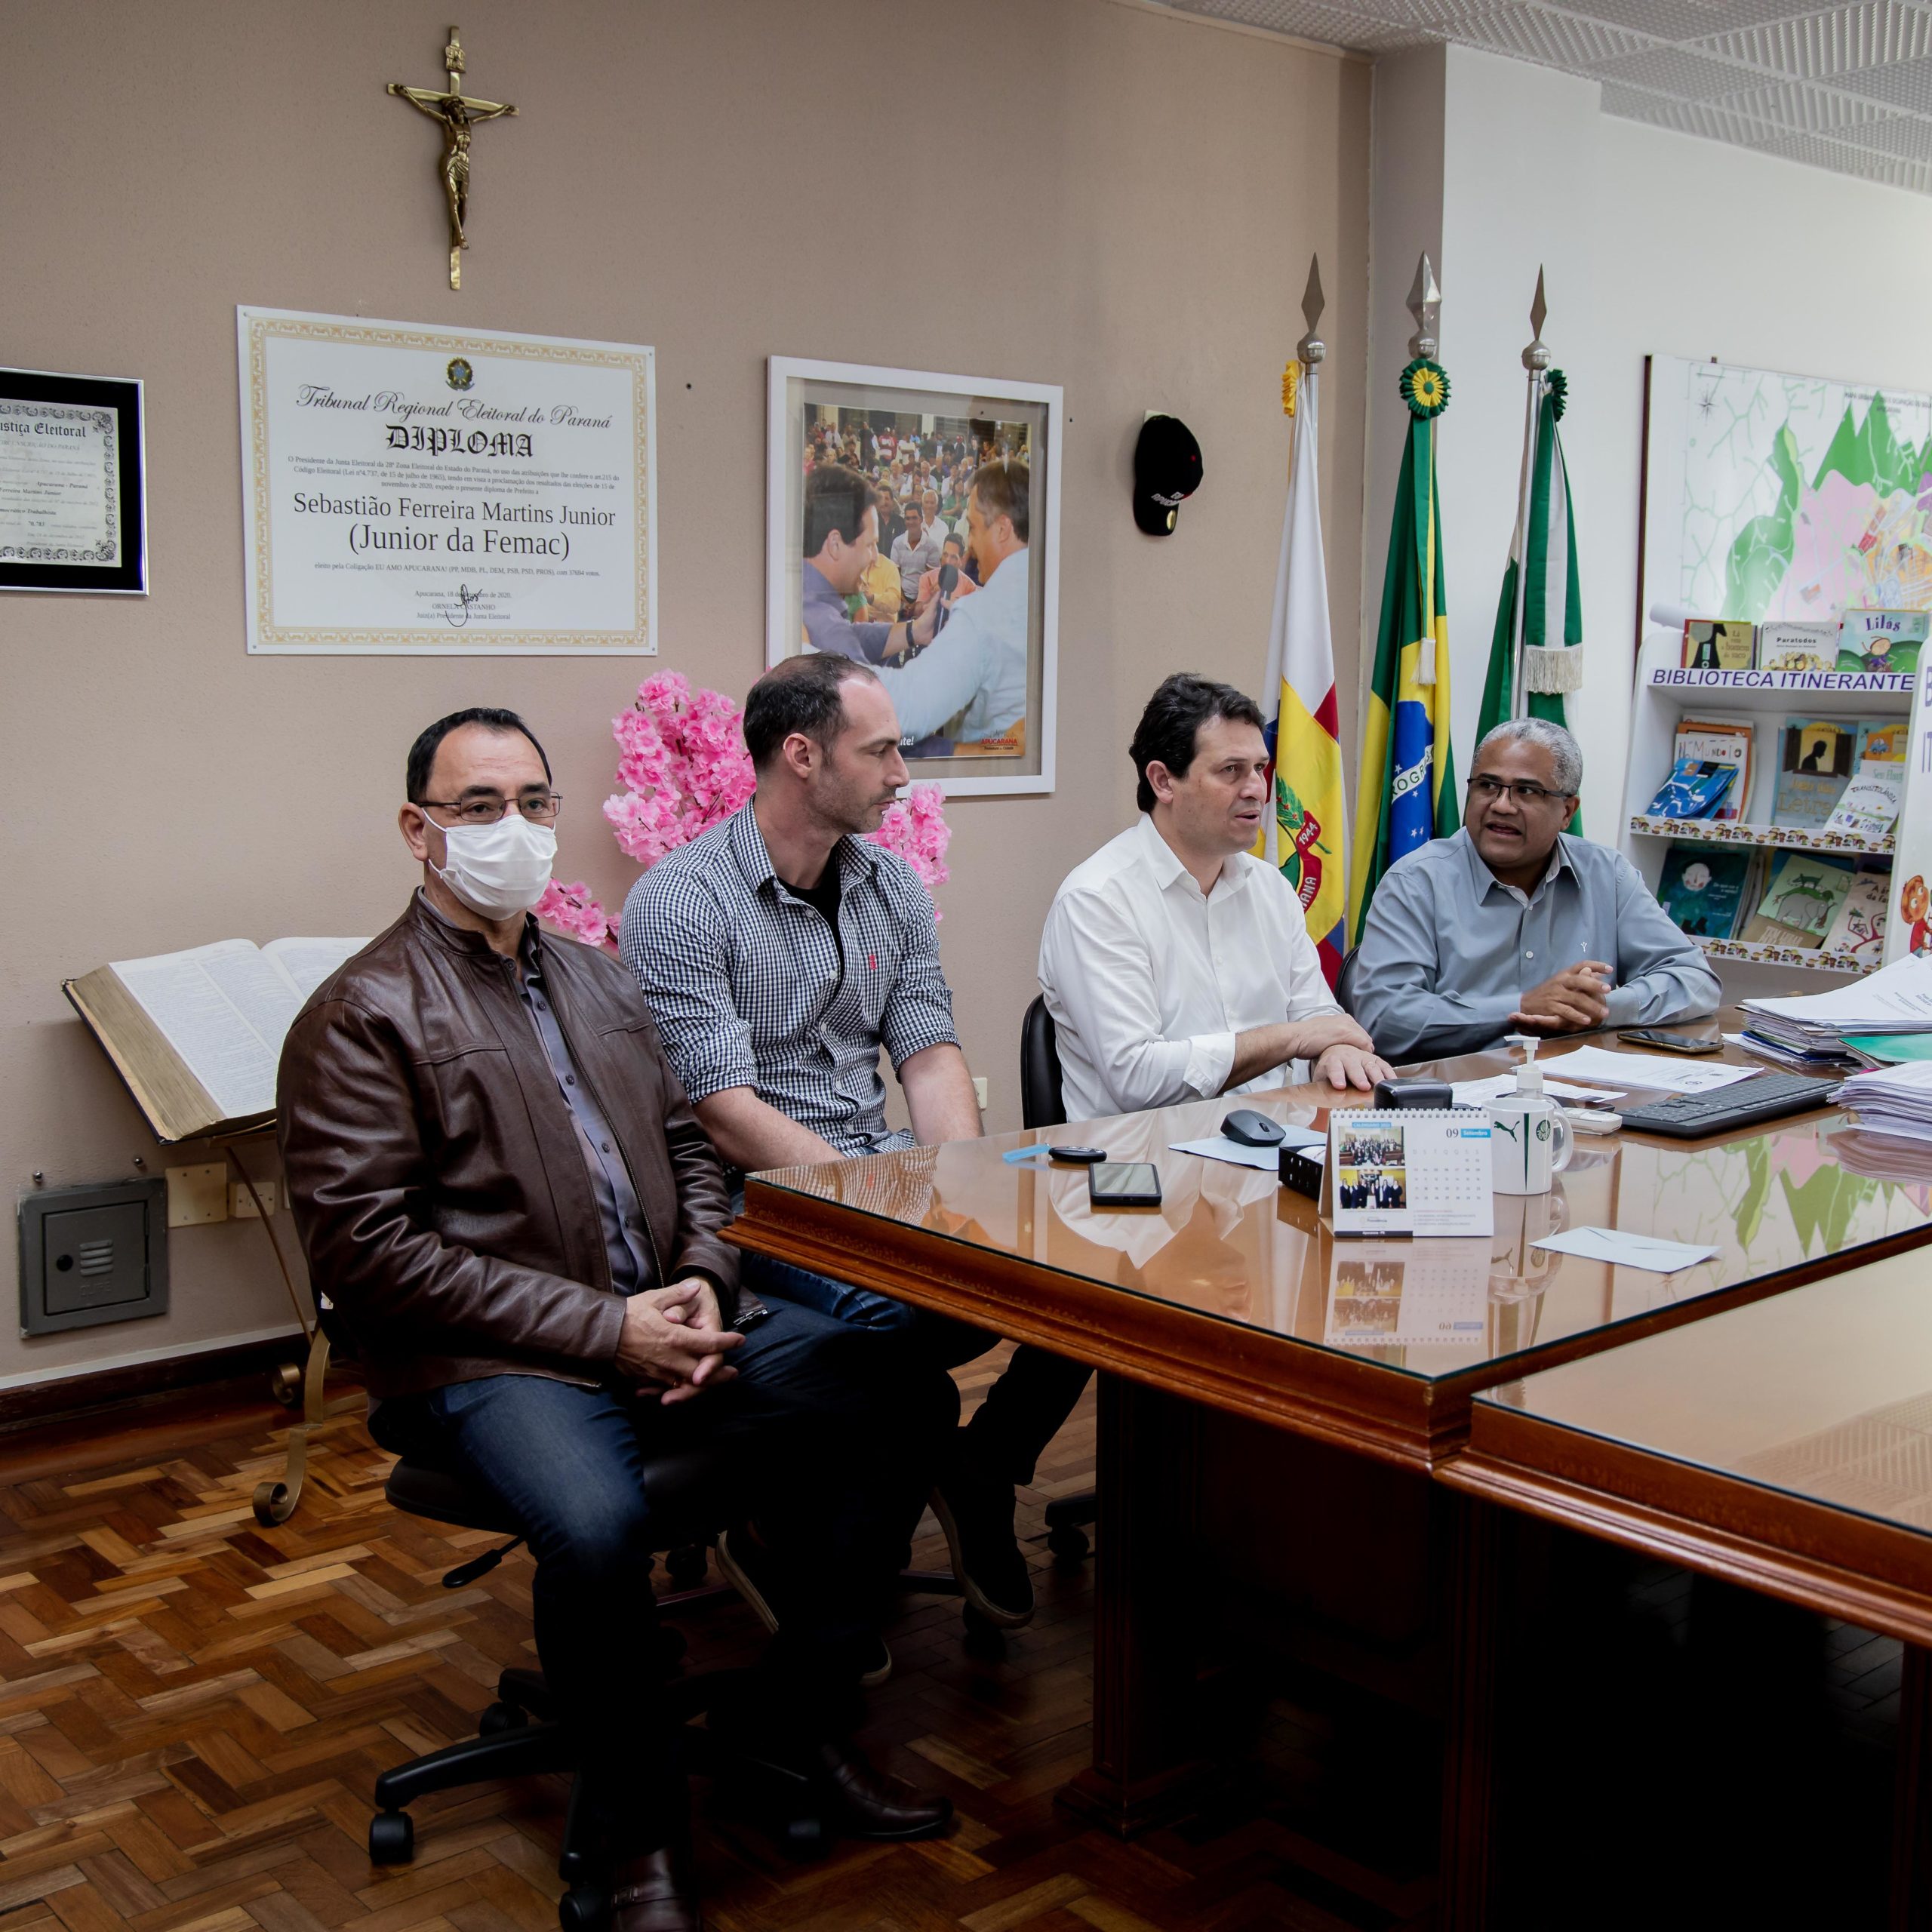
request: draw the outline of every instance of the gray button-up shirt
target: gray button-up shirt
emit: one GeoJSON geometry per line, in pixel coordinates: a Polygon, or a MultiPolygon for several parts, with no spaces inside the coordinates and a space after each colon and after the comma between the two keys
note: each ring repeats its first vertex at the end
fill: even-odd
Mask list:
{"type": "Polygon", "coordinates": [[[1523,992],[1587,958],[1610,963],[1616,982],[1608,993],[1607,1026],[1653,1024],[1708,1015],[1721,1003],[1722,989],[1699,948],[1672,921],[1629,860],[1607,848],[1561,834],[1548,871],[1528,895],[1499,881],[1480,857],[1466,829],[1406,855],[1377,884],[1359,946],[1344,981],[1343,1000],[1386,1060],[1406,1061],[1484,1051],[1508,1034],[1523,992]]]}
{"type": "MultiPolygon", "coordinates": [[[[626,1297],[659,1285],[650,1235],[638,1198],[615,1138],[596,1100],[582,1080],[555,1014],[543,978],[542,952],[534,920],[528,921],[519,953],[518,993],[571,1113],[595,1198],[613,1287],[626,1297]]],[[[423,904],[438,920],[445,917],[423,896],[423,904]]]]}
{"type": "Polygon", "coordinates": [[[651,1005],[666,1053],[693,1103],[740,1086],[849,1155],[911,1146],[912,1136],[888,1128],[878,1057],[883,1046],[896,1068],[926,1047],[956,1043],[949,992],[940,968],[933,900],[907,862],[869,841],[847,837],[834,850],[841,879],[837,938],[822,914],[777,878],[750,805],[653,865],[630,890],[622,916],[621,950],[651,1005]]]}

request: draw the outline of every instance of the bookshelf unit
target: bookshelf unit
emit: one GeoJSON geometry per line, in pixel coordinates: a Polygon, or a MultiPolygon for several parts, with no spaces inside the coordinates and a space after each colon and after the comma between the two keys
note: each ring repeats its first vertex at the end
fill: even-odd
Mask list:
{"type": "MultiPolygon", "coordinates": [[[[1653,630],[1639,653],[1620,847],[1655,891],[1673,841],[1816,851],[1846,860],[1893,854],[1898,832],[1871,841],[1771,823],[1780,764],[1775,735],[1783,718],[1805,712],[1821,718],[1907,718],[1912,711],[1916,678],[1910,673],[1688,670],[1680,667],[1681,640],[1678,632],[1653,630]],[[1644,809],[1671,769],[1676,728],[1684,715],[1698,718],[1736,718],[1755,724],[1750,790],[1740,820],[1673,821],[1650,817],[1644,809]]],[[[1833,976],[1853,977],[1875,963],[1827,961],[1776,945],[1724,940],[1700,941],[1719,977],[1727,1001],[1814,990],[1833,976]]],[[[1932,780],[1916,774],[1909,758],[1898,829],[1908,825],[1932,780]]]]}

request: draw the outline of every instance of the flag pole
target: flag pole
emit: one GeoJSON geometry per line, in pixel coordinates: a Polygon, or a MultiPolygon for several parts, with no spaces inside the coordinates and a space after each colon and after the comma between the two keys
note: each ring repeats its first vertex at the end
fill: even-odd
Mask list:
{"type": "Polygon", "coordinates": [[[1536,451],[1544,373],[1552,362],[1550,352],[1540,337],[1546,313],[1543,269],[1540,265],[1537,283],[1531,312],[1533,340],[1522,352],[1521,358],[1527,374],[1526,422],[1515,549],[1518,562],[1512,639],[1512,718],[1524,716],[1527,707],[1524,654],[1528,570],[1528,539],[1535,473],[1536,451]]]}

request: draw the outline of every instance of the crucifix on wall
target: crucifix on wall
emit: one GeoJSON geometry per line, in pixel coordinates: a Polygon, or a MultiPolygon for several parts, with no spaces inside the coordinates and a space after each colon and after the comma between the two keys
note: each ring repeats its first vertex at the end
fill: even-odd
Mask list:
{"type": "Polygon", "coordinates": [[[403,100],[441,125],[444,145],[438,173],[446,198],[450,226],[449,281],[451,290],[460,288],[460,252],[468,245],[466,228],[470,167],[471,130],[481,122],[518,112],[514,106],[465,96],[460,88],[465,63],[457,27],[452,26],[443,56],[448,82],[445,90],[419,88],[398,83],[389,83],[386,91],[403,100]]]}

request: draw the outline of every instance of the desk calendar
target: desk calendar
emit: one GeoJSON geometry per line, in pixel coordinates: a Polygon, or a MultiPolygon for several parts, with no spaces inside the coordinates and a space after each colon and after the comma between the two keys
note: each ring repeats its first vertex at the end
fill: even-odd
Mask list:
{"type": "Polygon", "coordinates": [[[1337,1109],[1331,1111],[1321,1208],[1337,1235],[1411,1235],[1417,1237],[1488,1235],[1493,1230],[1490,1126],[1484,1114],[1474,1109],[1364,1111],[1337,1109]]]}

